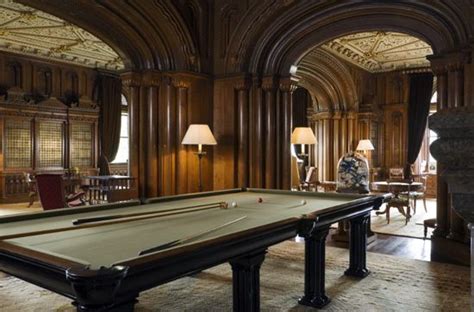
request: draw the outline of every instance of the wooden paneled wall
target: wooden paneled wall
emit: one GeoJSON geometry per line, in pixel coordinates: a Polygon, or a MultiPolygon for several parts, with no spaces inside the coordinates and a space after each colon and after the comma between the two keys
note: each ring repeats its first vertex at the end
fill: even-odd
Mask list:
{"type": "Polygon", "coordinates": [[[96,75],[96,71],[93,69],[46,60],[30,57],[25,57],[4,52],[0,52],[0,90],[10,88],[15,86],[20,88],[29,94],[44,99],[51,97],[55,97],[61,99],[71,94],[92,98],[93,86],[96,75]]]}
{"type": "MultiPolygon", "coordinates": [[[[166,73],[155,71],[131,72],[122,74],[122,80],[129,93],[130,165],[130,173],[139,180],[139,194],[142,198],[178,194],[198,191],[198,159],[195,153],[195,147],[182,145],[181,142],[189,125],[195,123],[204,123],[212,126],[211,82],[208,76],[185,73],[166,73]]],[[[213,153],[212,148],[204,146],[207,155],[203,159],[203,190],[212,190],[212,167],[213,153]]]]}
{"type": "Polygon", "coordinates": [[[214,86],[214,125],[215,133],[218,144],[215,148],[214,163],[214,189],[221,189],[246,186],[289,189],[291,184],[290,139],[292,128],[292,93],[295,87],[290,78],[280,78],[273,76],[269,76],[261,78],[248,75],[240,75],[216,80],[214,86]]]}

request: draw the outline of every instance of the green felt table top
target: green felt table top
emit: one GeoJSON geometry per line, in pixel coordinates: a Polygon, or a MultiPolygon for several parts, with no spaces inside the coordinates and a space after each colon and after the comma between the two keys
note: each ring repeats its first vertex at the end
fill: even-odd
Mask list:
{"type": "Polygon", "coordinates": [[[303,215],[324,212],[353,202],[362,200],[362,196],[292,192],[241,191],[233,193],[215,194],[194,198],[182,198],[178,200],[166,200],[161,202],[129,207],[116,208],[99,211],[88,211],[86,207],[71,214],[41,218],[41,214],[33,214],[24,220],[5,222],[0,217],[0,237],[19,233],[72,226],[73,220],[87,217],[162,210],[222,201],[229,203],[229,209],[216,208],[208,210],[177,215],[76,230],[72,231],[30,236],[5,240],[6,242],[72,260],[80,263],[89,264],[93,267],[106,266],[129,259],[137,257],[141,251],[178,239],[187,238],[243,217],[244,219],[202,236],[197,239],[186,242],[188,244],[250,229],[293,218],[299,218],[303,215]],[[236,207],[232,207],[233,202],[237,203],[236,207]],[[304,205],[301,200],[307,201],[304,205]],[[258,198],[263,200],[260,204],[258,198]]]}

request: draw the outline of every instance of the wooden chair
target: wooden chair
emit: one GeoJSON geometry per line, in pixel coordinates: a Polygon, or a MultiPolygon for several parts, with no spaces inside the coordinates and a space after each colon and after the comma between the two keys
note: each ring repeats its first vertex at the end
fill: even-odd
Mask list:
{"type": "Polygon", "coordinates": [[[44,210],[47,210],[63,208],[79,206],[85,204],[83,198],[85,194],[84,192],[80,192],[72,194],[66,196],[65,191],[65,186],[62,174],[36,174],[36,180],[37,190],[39,195],[40,201],[44,210]]]}
{"type": "Polygon", "coordinates": [[[306,190],[308,191],[312,189],[312,188],[316,188],[318,183],[317,182],[317,170],[315,167],[311,166],[312,167],[309,167],[306,173],[306,177],[305,177],[304,181],[301,182],[299,188],[301,190],[306,190]]]}
{"type": "Polygon", "coordinates": [[[405,224],[407,224],[411,218],[410,209],[410,198],[405,194],[410,193],[410,184],[407,183],[406,190],[401,190],[399,185],[395,186],[393,182],[398,182],[398,180],[393,181],[392,179],[387,181],[389,192],[394,195],[387,202],[386,210],[386,214],[387,224],[391,223],[390,222],[390,210],[392,207],[397,208],[400,213],[405,216],[406,220],[405,224]],[[404,209],[406,206],[406,212],[404,209]]]}
{"type": "Polygon", "coordinates": [[[419,176],[420,179],[423,185],[422,190],[418,191],[410,191],[408,194],[409,198],[413,201],[413,211],[415,215],[416,213],[416,207],[418,198],[423,200],[424,209],[426,213],[427,211],[426,198],[426,185],[427,177],[426,175],[424,176],[419,176]]]}
{"type": "Polygon", "coordinates": [[[23,173],[25,182],[27,185],[28,192],[29,202],[28,208],[32,206],[35,200],[37,193],[36,187],[36,183],[31,174],[26,172],[23,173]]]}
{"type": "Polygon", "coordinates": [[[394,181],[400,181],[404,180],[404,169],[402,168],[389,168],[389,180],[394,181]]]}

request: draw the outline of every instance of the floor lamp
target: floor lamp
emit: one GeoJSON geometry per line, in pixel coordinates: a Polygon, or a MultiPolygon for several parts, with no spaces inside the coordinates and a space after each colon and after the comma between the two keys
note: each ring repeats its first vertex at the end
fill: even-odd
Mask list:
{"type": "Polygon", "coordinates": [[[300,178],[303,182],[305,180],[307,160],[308,160],[308,154],[306,153],[305,146],[307,144],[309,145],[316,144],[316,138],[311,128],[309,127],[296,127],[293,132],[291,136],[291,144],[301,144],[301,153],[296,156],[303,158],[303,166],[299,170],[300,174],[300,178]]]}
{"type": "Polygon", "coordinates": [[[199,183],[198,187],[200,193],[203,189],[202,182],[202,165],[201,163],[202,157],[207,153],[202,151],[202,145],[216,145],[217,143],[208,125],[204,124],[191,124],[188,129],[183,138],[182,143],[184,145],[198,145],[198,152],[196,153],[198,157],[199,171],[199,183]]]}

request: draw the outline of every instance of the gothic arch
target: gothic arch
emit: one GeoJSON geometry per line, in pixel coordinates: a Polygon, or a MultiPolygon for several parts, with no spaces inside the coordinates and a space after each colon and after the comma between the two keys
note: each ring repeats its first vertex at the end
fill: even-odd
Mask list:
{"type": "Polygon", "coordinates": [[[295,1],[276,19],[269,18],[250,30],[244,25],[235,30],[236,36],[233,40],[233,46],[229,48],[229,53],[238,57],[232,62],[227,62],[226,67],[227,72],[237,71],[246,71],[254,73],[275,74],[288,74],[291,65],[296,63],[313,48],[329,40],[352,33],[375,30],[403,32],[419,38],[430,44],[435,54],[441,53],[467,44],[470,33],[469,25],[463,24],[462,20],[470,20],[465,16],[470,12],[462,12],[454,2],[434,2],[426,0],[414,2],[406,0],[374,3],[368,0],[361,0],[336,4],[329,6],[325,6],[318,2],[309,1],[305,2],[295,1]]]}
{"type": "Polygon", "coordinates": [[[359,102],[355,85],[348,68],[343,63],[330,53],[321,48],[317,48],[306,55],[298,65],[297,75],[301,76],[302,80],[306,81],[307,89],[316,97],[318,97],[317,92],[325,91],[326,97],[329,102],[324,102],[325,106],[315,107],[316,111],[320,110],[325,111],[342,111],[357,110],[359,102]]]}

